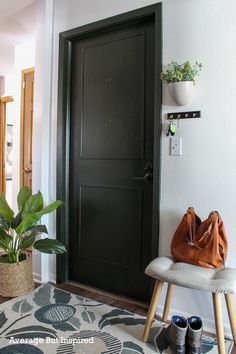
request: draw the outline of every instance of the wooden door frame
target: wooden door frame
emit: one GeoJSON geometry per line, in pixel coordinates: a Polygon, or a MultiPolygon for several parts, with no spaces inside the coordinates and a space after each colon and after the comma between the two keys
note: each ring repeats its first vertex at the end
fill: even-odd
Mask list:
{"type": "Polygon", "coordinates": [[[30,68],[23,69],[21,72],[21,102],[20,121],[20,187],[24,186],[23,185],[23,164],[24,146],[23,142],[24,140],[24,124],[25,108],[24,110],[25,104],[24,84],[25,80],[25,74],[33,72],[34,74],[35,69],[34,67],[30,67],[30,68]]]}
{"type": "MultiPolygon", "coordinates": [[[[57,141],[57,198],[64,201],[65,205],[57,210],[57,239],[64,243],[69,250],[69,182],[70,160],[70,109],[71,75],[72,43],[87,36],[100,33],[114,28],[118,28],[128,24],[151,18],[155,23],[155,57],[154,112],[154,169],[153,173],[154,177],[153,188],[153,205],[152,246],[151,250],[153,259],[157,256],[158,252],[159,226],[160,186],[160,164],[161,132],[161,99],[162,101],[160,74],[162,67],[162,45],[157,45],[162,43],[162,3],[153,5],[119,15],[76,28],[59,34],[59,63],[58,86],[58,106],[57,141]]],[[[69,280],[69,263],[68,254],[57,256],[57,282],[61,283],[69,280]]]]}
{"type": "Polygon", "coordinates": [[[5,154],[6,134],[6,104],[10,102],[13,102],[14,100],[12,96],[3,96],[5,97],[0,97],[0,166],[3,166],[0,170],[0,191],[2,191],[5,195],[6,191],[6,184],[5,163],[5,154]]]}

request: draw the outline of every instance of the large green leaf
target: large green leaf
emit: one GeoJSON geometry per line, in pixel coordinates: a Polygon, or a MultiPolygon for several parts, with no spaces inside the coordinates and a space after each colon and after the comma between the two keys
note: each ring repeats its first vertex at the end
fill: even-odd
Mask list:
{"type": "Polygon", "coordinates": [[[12,228],[15,229],[19,226],[22,221],[22,214],[20,213],[18,213],[14,218],[12,225],[12,228]]]}
{"type": "Polygon", "coordinates": [[[10,260],[8,255],[2,255],[0,258],[0,263],[12,263],[11,260],[10,260]]]}
{"type": "MultiPolygon", "coordinates": [[[[16,256],[15,259],[14,259],[7,254],[6,255],[2,255],[0,258],[0,263],[16,263],[16,256]]],[[[19,262],[20,262],[26,259],[26,255],[24,254],[20,254],[19,257],[19,262]]]]}
{"type": "Polygon", "coordinates": [[[4,219],[3,215],[1,213],[0,216],[0,227],[5,229],[9,229],[10,225],[9,221],[4,219]]]}
{"type": "Polygon", "coordinates": [[[20,234],[24,232],[29,229],[29,228],[33,226],[39,221],[40,217],[41,216],[37,214],[39,213],[32,213],[24,216],[22,221],[18,227],[16,229],[17,234],[20,234]]]}
{"type": "Polygon", "coordinates": [[[63,204],[63,202],[59,200],[57,200],[41,210],[41,211],[38,212],[38,215],[39,213],[41,217],[46,214],[48,214],[52,212],[57,209],[57,208],[63,204]]]}
{"type": "Polygon", "coordinates": [[[5,252],[8,249],[11,244],[12,240],[12,237],[6,233],[3,229],[0,228],[0,248],[2,248],[5,252]]]}
{"type": "Polygon", "coordinates": [[[38,212],[42,210],[44,201],[43,202],[43,197],[41,192],[39,191],[38,193],[31,196],[30,197],[26,202],[22,214],[24,216],[27,214],[38,212]]]}
{"type": "MultiPolygon", "coordinates": [[[[39,211],[35,212],[30,211],[28,204],[30,205],[30,198],[26,204],[24,211],[23,219],[19,226],[15,229],[18,234],[22,233],[30,228],[30,227],[35,225],[41,218],[44,214],[48,214],[57,209],[61,204],[62,206],[63,202],[59,200],[54,202],[48,206],[39,211]]],[[[41,208],[43,200],[42,198],[42,194],[40,192],[36,194],[39,197],[33,199],[32,205],[32,210],[34,209],[36,210],[40,208],[41,208]]],[[[35,197],[36,195],[35,195],[31,197],[35,197]]]]}
{"type": "Polygon", "coordinates": [[[20,213],[23,211],[26,203],[32,194],[32,190],[28,187],[25,186],[21,188],[18,194],[17,199],[18,209],[20,213]]]}
{"type": "Polygon", "coordinates": [[[22,250],[24,250],[30,247],[34,244],[36,238],[36,234],[32,233],[31,235],[23,239],[20,243],[18,248],[22,250]]]}
{"type": "Polygon", "coordinates": [[[35,240],[36,236],[42,233],[48,233],[47,229],[45,225],[38,225],[31,228],[25,232],[21,235],[21,241],[19,245],[19,249],[25,249],[33,245],[33,244],[35,240]]]}
{"type": "Polygon", "coordinates": [[[45,225],[36,225],[38,226],[34,226],[30,228],[21,235],[24,239],[25,238],[29,236],[33,233],[36,233],[34,234],[38,235],[42,233],[48,233],[47,228],[45,225]]]}
{"type": "Polygon", "coordinates": [[[65,246],[59,241],[54,239],[44,238],[46,239],[39,240],[34,243],[34,248],[41,252],[51,254],[61,254],[67,252],[65,246]]]}
{"type": "Polygon", "coordinates": [[[1,191],[0,193],[0,213],[4,219],[8,221],[11,224],[13,220],[14,213],[8,204],[3,193],[1,191]]]}

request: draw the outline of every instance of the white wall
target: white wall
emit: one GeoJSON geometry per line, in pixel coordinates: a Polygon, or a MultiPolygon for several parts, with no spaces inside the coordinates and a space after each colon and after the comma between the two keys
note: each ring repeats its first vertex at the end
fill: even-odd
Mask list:
{"type": "MultiPolygon", "coordinates": [[[[14,46],[9,46],[8,44],[4,44],[3,40],[2,42],[1,39],[1,32],[0,34],[0,42],[1,48],[0,67],[0,71],[1,75],[5,75],[7,71],[7,73],[11,73],[14,67],[14,46]]],[[[5,36],[5,33],[4,34],[5,36]]]]}
{"type": "MultiPolygon", "coordinates": [[[[199,89],[197,99],[184,110],[198,109],[202,111],[202,118],[198,120],[181,122],[178,134],[183,137],[183,157],[169,157],[169,139],[162,135],[161,196],[160,255],[169,255],[170,240],[179,220],[188,206],[193,205],[202,217],[206,217],[210,210],[218,209],[224,218],[229,237],[230,249],[228,260],[228,265],[236,267],[236,261],[233,254],[236,241],[234,234],[236,227],[235,209],[236,211],[236,191],[235,187],[236,173],[236,143],[234,127],[234,116],[236,89],[235,81],[236,73],[236,48],[235,44],[236,22],[236,0],[200,0],[163,0],[163,64],[165,65],[172,60],[184,61],[189,59],[193,61],[197,60],[202,62],[204,67],[198,83],[199,89]]],[[[50,196],[55,198],[56,174],[56,130],[57,108],[58,63],[58,36],[59,32],[130,10],[156,3],[156,1],[142,0],[103,0],[99,1],[91,0],[55,0],[54,23],[53,69],[50,161],[50,196]]],[[[177,289],[173,301],[172,308],[175,313],[197,314],[204,317],[205,329],[213,329],[213,314],[210,296],[196,291],[177,289]]],[[[163,106],[163,124],[165,113],[182,110],[173,104],[164,89],[163,106]]],[[[55,264],[51,263],[49,273],[55,273],[55,264]]],[[[225,323],[228,331],[228,322],[225,316],[225,323]]],[[[163,297],[160,304],[163,305],[163,297]]]]}
{"type": "MultiPolygon", "coordinates": [[[[180,219],[188,206],[193,206],[202,218],[206,218],[211,210],[218,210],[224,219],[229,239],[229,252],[227,266],[236,266],[236,261],[234,253],[236,242],[235,236],[236,226],[235,212],[236,208],[236,190],[234,182],[236,178],[236,145],[235,132],[229,128],[235,123],[233,113],[235,106],[236,84],[236,48],[234,41],[236,30],[236,19],[234,15],[236,8],[236,2],[231,0],[226,3],[222,0],[200,0],[196,1],[182,0],[177,2],[173,0],[165,0],[163,11],[163,65],[168,64],[172,60],[182,61],[189,59],[193,61],[197,60],[203,63],[203,69],[198,84],[198,95],[193,103],[182,110],[191,110],[198,109],[202,111],[202,118],[195,121],[182,121],[177,134],[183,138],[183,156],[179,157],[169,156],[169,139],[163,135],[162,142],[161,200],[160,247],[160,255],[169,255],[169,247],[172,235],[180,219]]],[[[175,310],[190,314],[196,312],[206,319],[205,324],[209,327],[213,327],[213,314],[210,294],[204,296],[196,291],[187,291],[179,288],[172,305],[175,310]]],[[[163,104],[163,119],[166,112],[181,111],[181,107],[173,107],[166,90],[164,90],[163,104]]],[[[228,325],[227,315],[224,322],[228,325]]]]}
{"type": "MultiPolygon", "coordinates": [[[[50,132],[51,122],[51,110],[52,98],[51,94],[52,56],[52,40],[53,18],[53,0],[37,0],[37,24],[36,47],[35,70],[35,100],[34,123],[33,148],[33,191],[36,192],[39,190],[43,193],[45,204],[48,204],[55,199],[54,188],[51,192],[50,187],[51,140],[50,132]]],[[[55,281],[55,257],[42,254],[35,249],[33,259],[33,271],[34,279],[39,282],[55,281]],[[53,274],[50,273],[53,267],[53,274]]],[[[49,217],[44,216],[42,222],[47,226],[50,237],[55,237],[55,213],[49,217]]]]}

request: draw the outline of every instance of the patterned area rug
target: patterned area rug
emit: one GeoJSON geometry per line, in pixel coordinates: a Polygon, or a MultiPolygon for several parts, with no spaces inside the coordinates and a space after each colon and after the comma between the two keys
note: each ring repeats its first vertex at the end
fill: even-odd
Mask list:
{"type": "MultiPolygon", "coordinates": [[[[157,339],[166,324],[156,321],[150,335],[150,341],[146,344],[141,341],[145,321],[144,317],[132,313],[128,311],[122,310],[99,303],[89,299],[60,290],[48,284],[44,284],[29,294],[6,302],[0,306],[0,354],[41,354],[45,353],[52,354],[138,354],[165,353],[172,353],[168,348],[160,352],[155,344],[157,339]]],[[[202,353],[217,353],[216,340],[204,336],[202,353]]],[[[230,353],[232,348],[232,342],[226,341],[227,353],[230,353]]]]}

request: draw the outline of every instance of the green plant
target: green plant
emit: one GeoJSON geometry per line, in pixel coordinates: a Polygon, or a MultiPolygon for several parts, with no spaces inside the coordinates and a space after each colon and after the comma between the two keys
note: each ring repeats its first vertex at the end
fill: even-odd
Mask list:
{"type": "Polygon", "coordinates": [[[63,204],[62,201],[58,200],[45,207],[43,197],[41,191],[33,195],[31,189],[27,187],[22,187],[19,192],[17,197],[18,211],[17,215],[15,217],[13,211],[8,204],[3,193],[0,193],[0,248],[4,250],[4,254],[0,256],[0,262],[13,263],[17,263],[25,259],[27,254],[27,249],[32,246],[40,252],[52,254],[57,254],[66,252],[65,246],[60,242],[58,240],[46,238],[36,241],[36,237],[42,233],[48,233],[46,226],[39,223],[43,215],[51,213],[63,204]]]}
{"type": "Polygon", "coordinates": [[[197,62],[195,64],[191,64],[189,60],[181,64],[179,64],[173,61],[167,66],[167,70],[161,72],[160,77],[162,81],[166,83],[170,83],[184,81],[194,81],[196,76],[198,75],[202,68],[202,64],[197,62]]]}

